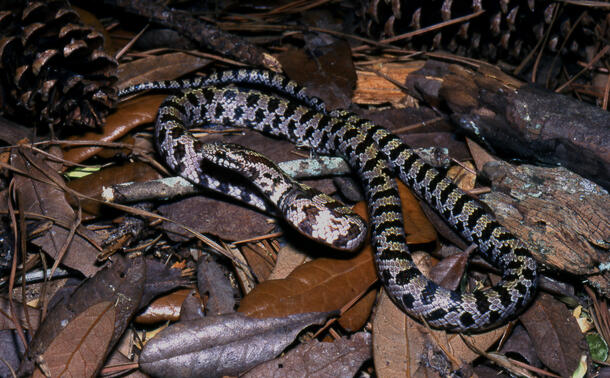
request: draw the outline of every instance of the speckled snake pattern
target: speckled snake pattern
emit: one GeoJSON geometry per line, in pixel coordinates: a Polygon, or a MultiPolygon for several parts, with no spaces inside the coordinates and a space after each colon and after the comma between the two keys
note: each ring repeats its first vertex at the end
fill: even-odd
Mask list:
{"type": "MultiPolygon", "coordinates": [[[[191,136],[187,129],[199,125],[211,124],[250,128],[268,134],[285,138],[299,145],[307,146],[317,153],[343,157],[358,176],[365,192],[370,215],[372,244],[375,250],[375,260],[379,277],[389,295],[402,310],[418,319],[423,319],[432,326],[453,331],[473,331],[487,329],[503,323],[526,305],[536,291],[537,265],[528,248],[499,223],[474,199],[463,192],[445,175],[423,161],[399,138],[383,128],[350,112],[341,110],[328,112],[321,100],[306,95],[304,88],[282,75],[258,69],[239,69],[216,73],[197,79],[147,83],[133,86],[121,91],[121,96],[149,89],[180,90],[179,94],[168,96],[159,109],[155,131],[158,150],[169,166],[185,178],[241,199],[257,207],[266,208],[259,196],[240,184],[225,184],[206,172],[207,167],[222,167],[259,181],[254,185],[267,197],[274,196],[277,174],[270,171],[272,163],[262,157],[253,158],[241,147],[202,143],[191,136]],[[422,275],[411,259],[405,240],[400,201],[395,181],[396,176],[430,204],[465,240],[477,244],[480,255],[502,271],[502,280],[493,287],[468,293],[448,290],[439,286],[422,275]],[[275,180],[264,180],[271,175],[275,180]]],[[[297,210],[285,216],[306,218],[297,210]]],[[[362,236],[353,230],[339,232],[343,236],[348,234],[362,236]]],[[[317,212],[313,216],[322,224],[327,223],[317,212]]],[[[336,234],[320,231],[321,236],[336,234]]],[[[335,245],[335,241],[327,239],[327,244],[335,245]]]]}

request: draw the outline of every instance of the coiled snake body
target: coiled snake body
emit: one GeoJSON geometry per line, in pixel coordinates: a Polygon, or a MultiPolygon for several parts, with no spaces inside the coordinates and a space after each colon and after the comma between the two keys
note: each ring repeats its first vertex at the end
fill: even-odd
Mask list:
{"type": "Polygon", "coordinates": [[[344,214],[344,209],[313,193],[313,201],[293,191],[296,184],[280,177],[274,166],[258,154],[240,147],[200,143],[185,130],[195,125],[212,124],[247,127],[269,134],[286,138],[295,143],[308,146],[318,153],[342,156],[358,175],[365,191],[371,220],[371,234],[379,277],[390,296],[404,311],[419,319],[423,318],[432,326],[454,331],[480,330],[499,325],[527,303],[535,292],[537,279],[536,263],[526,246],[503,227],[473,199],[458,188],[443,174],[424,162],[397,137],[385,129],[346,111],[327,112],[322,102],[305,94],[303,88],[281,75],[262,70],[232,70],[192,80],[145,83],[121,91],[122,96],[148,89],[182,89],[181,93],[167,98],[160,107],[155,130],[158,150],[170,167],[189,180],[239,198],[258,207],[265,208],[264,202],[250,190],[238,184],[220,182],[206,171],[205,167],[218,166],[232,170],[253,180],[257,189],[272,201],[296,227],[333,246],[349,249],[358,244],[364,234],[356,230],[362,226],[357,219],[349,218],[345,221],[330,221],[330,213],[320,214],[320,207],[329,202],[332,212],[344,214]],[[468,241],[476,244],[485,259],[502,270],[502,280],[493,288],[467,293],[446,290],[424,277],[412,262],[405,240],[399,195],[394,180],[396,175],[433,207],[457,231],[468,241]],[[253,86],[265,88],[265,92],[257,91],[253,86]],[[283,95],[268,94],[267,89],[283,95]]]}

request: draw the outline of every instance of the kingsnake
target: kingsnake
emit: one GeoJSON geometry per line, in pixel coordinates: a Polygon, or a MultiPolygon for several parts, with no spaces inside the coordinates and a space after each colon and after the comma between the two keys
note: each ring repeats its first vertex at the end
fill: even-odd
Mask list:
{"type": "MultiPolygon", "coordinates": [[[[359,176],[366,196],[370,214],[372,243],[379,277],[393,301],[404,311],[419,319],[425,319],[431,326],[454,331],[482,330],[499,325],[525,305],[535,293],[537,281],[537,265],[528,248],[495,220],[478,202],[467,195],[442,173],[421,160],[405,143],[385,129],[346,111],[327,112],[321,100],[306,95],[303,87],[279,74],[257,69],[241,69],[225,71],[190,80],[154,82],[132,86],[120,92],[121,96],[149,89],[173,89],[181,92],[165,99],[158,112],[155,130],[157,148],[170,167],[187,179],[241,199],[258,207],[265,208],[264,201],[250,189],[239,184],[220,182],[212,172],[220,166],[257,181],[256,185],[263,194],[277,197],[276,185],[283,189],[289,184],[279,184],[277,172],[266,159],[241,147],[201,143],[186,130],[195,125],[209,124],[245,127],[288,139],[294,143],[307,146],[317,153],[342,156],[359,176]],[[445,289],[424,277],[412,261],[405,241],[400,200],[395,181],[396,175],[424,199],[457,231],[468,241],[476,244],[485,259],[502,270],[502,280],[492,288],[465,293],[445,289]]],[[[321,232],[322,237],[339,233],[343,236],[357,234],[352,230],[342,230],[332,226],[332,232],[321,232]]],[[[304,219],[313,220],[299,211],[297,204],[297,211],[291,215],[293,224],[298,224],[304,219]]],[[[313,217],[320,225],[309,224],[309,229],[317,229],[328,222],[314,212],[313,217]]],[[[327,244],[335,245],[335,240],[327,240],[327,244]]]]}

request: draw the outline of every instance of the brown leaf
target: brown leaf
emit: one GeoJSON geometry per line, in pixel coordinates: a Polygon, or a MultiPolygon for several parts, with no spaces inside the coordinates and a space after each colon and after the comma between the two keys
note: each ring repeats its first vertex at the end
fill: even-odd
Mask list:
{"type": "Polygon", "coordinates": [[[466,142],[468,146],[477,170],[478,171],[482,170],[483,167],[486,163],[499,160],[484,149],[477,143],[470,138],[466,138],[466,142]]]}
{"type": "Polygon", "coordinates": [[[208,299],[206,303],[205,313],[209,315],[217,315],[234,312],[236,303],[234,296],[234,292],[228,277],[224,273],[220,265],[213,260],[205,257],[201,257],[198,262],[197,273],[197,285],[200,295],[208,295],[208,299]]]}
{"type": "Polygon", "coordinates": [[[114,262],[80,285],[70,296],[64,297],[54,306],[50,310],[30,343],[28,353],[20,368],[20,374],[27,374],[33,371],[35,361],[44,353],[70,322],[92,307],[102,302],[109,302],[115,305],[114,325],[109,346],[114,345],[124,331],[140,304],[146,280],[146,264],[142,257],[127,260],[119,256],[113,256],[114,262]]]}
{"type": "MultiPolygon", "coordinates": [[[[247,239],[269,233],[272,228],[267,221],[268,216],[231,202],[198,196],[194,196],[166,205],[158,206],[160,214],[172,220],[202,233],[207,233],[215,235],[224,240],[233,241],[247,239]]],[[[167,232],[169,238],[176,241],[182,241],[194,238],[192,234],[173,223],[163,222],[160,227],[167,232]]]]}
{"type": "Polygon", "coordinates": [[[443,259],[431,268],[427,277],[441,286],[450,290],[457,290],[468,262],[469,253],[463,252],[458,252],[443,259]]]}
{"type": "Polygon", "coordinates": [[[407,238],[407,244],[426,244],[437,240],[436,230],[427,218],[425,214],[422,210],[417,199],[407,187],[402,182],[397,180],[402,207],[402,211],[405,231],[407,238]]]}
{"type": "Polygon", "coordinates": [[[323,324],[329,313],[315,313],[299,314],[281,318],[255,319],[236,313],[190,321],[177,323],[163,330],[146,344],[140,356],[140,366],[146,373],[157,376],[204,377],[213,377],[225,375],[236,375],[250,368],[275,357],[290,344],[302,329],[313,324],[323,324]]]}
{"type": "Polygon", "coordinates": [[[185,299],[180,309],[180,321],[188,321],[200,319],[205,317],[203,305],[201,298],[195,289],[192,289],[189,294],[185,299]]]}
{"type": "MultiPolygon", "coordinates": [[[[470,362],[477,358],[478,354],[472,351],[462,340],[459,334],[449,334],[441,330],[434,330],[427,328],[402,312],[383,291],[373,321],[373,332],[375,336],[373,343],[374,359],[377,375],[381,377],[407,376],[412,377],[436,377],[443,371],[447,376],[452,370],[460,368],[463,362],[470,362]],[[450,351],[451,356],[446,356],[445,351],[450,351]]],[[[470,341],[480,349],[486,350],[500,338],[505,328],[503,327],[468,337],[470,341]]]]}
{"type": "MultiPolygon", "coordinates": [[[[360,295],[377,280],[376,270],[373,261],[373,250],[368,242],[363,249],[354,257],[348,259],[326,258],[320,258],[296,268],[285,280],[269,280],[260,284],[242,299],[238,311],[254,317],[284,316],[290,314],[305,312],[330,311],[339,309],[354,298],[360,295]]],[[[431,236],[437,236],[419,208],[418,202],[408,191],[404,185],[400,183],[399,188],[403,205],[403,217],[409,220],[407,228],[412,231],[407,237],[407,242],[415,240],[420,243],[432,241],[431,236]]],[[[366,219],[365,203],[359,203],[354,208],[354,212],[366,219]]]]}
{"type": "Polygon", "coordinates": [[[515,358],[517,354],[520,360],[524,361],[533,366],[540,366],[540,362],[531,339],[529,335],[522,325],[518,325],[513,330],[511,334],[503,345],[500,352],[508,357],[515,358]]]}
{"type": "Polygon", "coordinates": [[[532,340],[538,356],[545,365],[562,376],[571,376],[579,363],[581,355],[587,355],[587,361],[591,361],[588,351],[588,347],[576,321],[566,305],[545,293],[541,293],[527,311],[520,316],[520,320],[528,332],[532,340]]]}
{"type": "Polygon", "coordinates": [[[115,318],[115,308],[112,302],[103,301],[93,305],[69,322],[54,339],[43,354],[38,369],[34,372],[34,377],[44,377],[42,370],[49,373],[53,376],[74,376],[89,377],[94,376],[103,363],[111,340],[113,335],[115,318]]]}
{"type": "Polygon", "coordinates": [[[295,269],[299,266],[312,259],[301,249],[291,244],[287,244],[281,247],[277,255],[276,263],[270,275],[267,279],[272,280],[285,278],[295,269]]]}
{"type": "Polygon", "coordinates": [[[252,272],[258,281],[265,281],[271,273],[275,264],[275,252],[267,242],[261,242],[257,243],[253,242],[244,244],[239,248],[246,259],[246,260],[252,272]]]}
{"type": "Polygon", "coordinates": [[[320,342],[314,339],[298,346],[281,357],[259,365],[242,376],[248,378],[267,377],[272,376],[276,378],[285,377],[354,377],[362,363],[371,357],[371,346],[372,342],[370,333],[360,332],[348,337],[343,337],[333,342],[320,342]]]}
{"type": "Polygon", "coordinates": [[[290,78],[308,87],[308,94],[322,98],[328,109],[346,108],[351,104],[350,97],[357,78],[351,57],[351,51],[349,46],[345,41],[340,41],[331,45],[316,49],[315,58],[300,49],[291,49],[278,56],[284,70],[290,78]]]}
{"type": "Polygon", "coordinates": [[[156,259],[146,259],[146,278],[143,289],[141,306],[148,304],[152,299],[162,294],[173,290],[179,287],[191,286],[189,284],[188,277],[183,276],[181,269],[171,267],[156,259]]]}
{"type": "MultiPolygon", "coordinates": [[[[108,116],[106,123],[103,127],[101,132],[89,132],[82,135],[67,138],[75,141],[88,140],[102,142],[112,142],[122,137],[136,127],[148,123],[154,122],[158,108],[167,95],[152,95],[137,98],[126,102],[119,105],[116,112],[108,116]]],[[[97,146],[75,147],[64,146],[64,159],[71,162],[80,163],[89,158],[96,155],[103,147],[97,146]]]]}
{"type": "Polygon", "coordinates": [[[377,290],[370,290],[352,306],[348,309],[339,317],[338,322],[344,329],[350,332],[354,332],[362,328],[370,318],[371,312],[377,298],[377,290]]]}
{"type": "MultiPolygon", "coordinates": [[[[279,280],[269,280],[261,283],[242,299],[238,310],[250,316],[259,318],[263,317],[280,316],[304,312],[327,311],[337,310],[353,298],[359,295],[377,280],[371,247],[367,244],[362,251],[355,256],[348,259],[324,258],[319,258],[298,267],[285,279],[279,280]]],[[[362,211],[355,210],[360,216],[362,211]]]]}
{"type": "Polygon", "coordinates": [[[28,176],[24,176],[20,174],[15,174],[15,186],[25,205],[25,211],[46,217],[56,222],[49,230],[31,241],[40,247],[50,256],[54,259],[58,258],[61,251],[67,247],[61,262],[64,265],[79,271],[89,277],[100,269],[94,265],[99,251],[98,247],[101,243],[96,234],[83,227],[79,226],[76,233],[70,238],[70,229],[76,220],[77,216],[65,199],[63,191],[53,184],[47,184],[47,182],[54,182],[64,186],[64,179],[53,170],[39,157],[25,150],[19,150],[20,152],[12,154],[11,163],[14,167],[22,171],[27,172],[28,176]]]}
{"type": "Polygon", "coordinates": [[[166,321],[177,321],[180,317],[180,313],[181,307],[186,298],[191,294],[192,289],[181,289],[156,299],[149,304],[144,311],[137,316],[134,321],[141,324],[153,324],[166,321]]]}
{"type": "Polygon", "coordinates": [[[118,81],[117,87],[119,90],[135,84],[146,82],[164,80],[172,80],[202,68],[209,64],[210,60],[198,57],[193,55],[180,52],[169,53],[158,56],[151,56],[126,63],[121,64],[117,69],[118,81]]]}

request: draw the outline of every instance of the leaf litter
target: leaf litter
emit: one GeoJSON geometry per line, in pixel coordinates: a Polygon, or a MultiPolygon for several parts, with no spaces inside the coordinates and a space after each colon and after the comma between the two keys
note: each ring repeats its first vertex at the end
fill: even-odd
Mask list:
{"type": "MultiPolygon", "coordinates": [[[[278,250],[263,244],[242,247],[247,260],[209,262],[189,233],[180,232],[181,238],[164,238],[150,233],[172,233],[165,223],[160,227],[143,233],[145,239],[132,251],[136,254],[150,251],[166,260],[198,260],[184,269],[184,274],[197,268],[199,298],[189,289],[167,296],[173,302],[170,316],[157,315],[153,322],[181,319],[144,344],[140,365],[154,375],[241,374],[262,360],[270,361],[245,373],[254,376],[334,375],[352,376],[371,355],[372,342],[375,371],[368,365],[367,372],[378,376],[413,375],[437,376],[458,370],[466,376],[478,354],[467,348],[458,336],[428,329],[397,310],[383,293],[375,307],[378,286],[369,250],[355,257],[321,258],[300,267],[288,264],[282,281],[268,280],[264,268],[250,275],[261,283],[239,303],[239,311],[271,319],[251,319],[232,311],[237,304],[235,294],[247,285],[231,273],[233,269],[246,269],[255,262],[251,254],[274,253],[278,250]],[[329,315],[311,315],[303,312],[340,310],[341,316],[320,330],[327,343],[296,336],[308,324],[323,324],[329,315]],[[187,347],[187,341],[195,344],[202,326],[211,339],[207,348],[187,347]],[[184,357],[199,362],[186,366],[184,357]],[[224,314],[203,318],[202,303],[206,314],[224,314]],[[374,333],[356,332],[364,327],[374,333]],[[212,352],[216,346],[226,354],[212,352]],[[227,345],[214,345],[224,339],[227,345]],[[280,331],[273,324],[284,324],[280,331]],[[223,365],[222,357],[231,362],[223,365]]],[[[35,365],[47,372],[68,372],[75,375],[92,375],[98,372],[109,350],[137,312],[160,293],[190,284],[178,271],[164,266],[113,257],[112,274],[95,261],[104,237],[80,225],[78,211],[67,205],[62,188],[63,178],[38,156],[21,152],[10,164],[28,175],[17,175],[16,186],[28,205],[37,206],[30,214],[55,220],[52,230],[33,243],[54,258],[66,251],[60,263],[91,278],[57,296],[32,341],[25,365],[35,365]]],[[[387,76],[396,81],[380,92],[386,94],[393,89],[391,104],[399,108],[410,101],[398,83],[423,63],[398,61],[380,65],[379,73],[357,55],[342,41],[326,45],[306,32],[308,50],[286,49],[280,57],[285,72],[303,78],[314,94],[325,98],[330,107],[350,107],[350,98],[369,98],[362,104],[387,104],[385,96],[361,85],[387,76]]],[[[552,297],[542,297],[518,320],[526,326],[510,333],[507,327],[467,337],[481,352],[498,341],[500,331],[508,332],[501,351],[510,356],[523,355],[531,365],[539,361],[561,375],[567,375],[591,360],[565,306],[552,297]],[[513,346],[526,343],[532,348],[513,346]]],[[[276,224],[268,224],[268,214],[231,212],[223,202],[184,202],[166,206],[166,215],[193,228],[208,221],[200,230],[226,241],[256,238],[277,230],[276,224]]],[[[450,124],[434,108],[414,108],[367,111],[367,116],[400,131],[410,144],[449,146],[449,155],[462,161],[483,153],[468,151],[464,143],[456,139],[450,124]]],[[[140,97],[120,105],[117,112],[109,116],[105,131],[74,137],[73,142],[90,141],[101,145],[65,149],[67,161],[81,162],[103,151],[103,144],[129,134],[154,120],[157,106],[165,96],[140,97]]],[[[122,66],[122,86],[129,84],[128,79],[140,80],[176,78],[210,63],[187,53],[136,53],[147,57],[122,66]]],[[[435,279],[450,287],[482,284],[472,279],[462,279],[468,253],[460,253],[429,269],[435,279]]],[[[435,223],[433,228],[418,209],[407,216],[410,244],[414,249],[438,243],[437,232],[452,241],[435,223]]],[[[295,158],[295,148],[281,141],[276,145],[248,134],[227,138],[250,142],[277,161],[295,158]]],[[[505,356],[486,353],[508,371],[519,372],[505,356]]],[[[0,315],[5,329],[14,326],[13,314],[3,310],[0,315]]],[[[319,184],[327,193],[338,190],[329,179],[319,184]]],[[[325,253],[303,243],[304,249],[316,258],[325,253]]],[[[477,272],[473,276],[486,283],[497,278],[477,272]]],[[[92,222],[106,215],[103,207],[92,214],[92,222]]],[[[470,189],[475,175],[462,172],[470,189]]],[[[607,332],[603,313],[596,327],[607,332]]],[[[416,199],[403,200],[411,210],[416,199]]],[[[145,163],[163,171],[160,165],[149,160],[145,163]]],[[[23,323],[23,311],[17,310],[19,321],[23,323]]],[[[129,158],[144,156],[140,151],[129,158]]],[[[479,364],[475,369],[494,365],[479,364]]],[[[121,224],[121,217],[111,220],[121,224]]],[[[301,263],[302,257],[291,257],[301,263]]],[[[138,150],[131,147],[121,152],[138,150]]]]}

